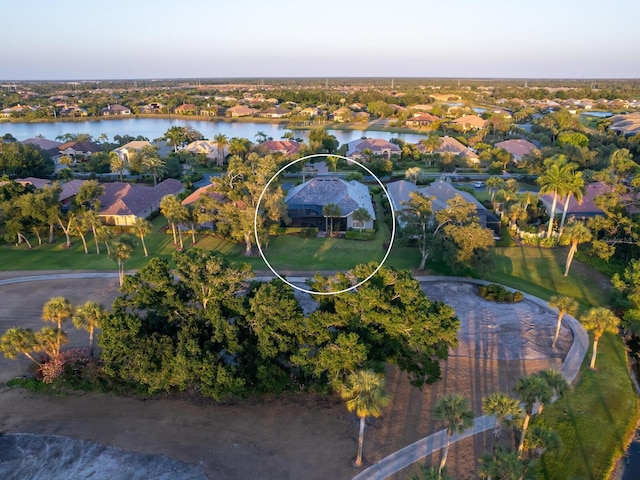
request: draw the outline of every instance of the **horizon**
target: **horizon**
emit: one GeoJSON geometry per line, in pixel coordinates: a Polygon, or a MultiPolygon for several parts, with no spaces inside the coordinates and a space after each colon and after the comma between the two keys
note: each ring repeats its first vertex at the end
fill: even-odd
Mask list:
{"type": "Polygon", "coordinates": [[[178,5],[168,0],[112,0],[108,3],[85,2],[81,0],[32,0],[27,22],[16,20],[24,17],[24,7],[14,2],[3,7],[5,23],[0,33],[3,62],[0,76],[6,81],[93,81],[104,79],[301,78],[413,78],[548,79],[639,79],[640,73],[640,32],[635,24],[640,14],[640,4],[629,0],[619,0],[609,7],[594,0],[577,2],[546,0],[530,3],[495,0],[489,6],[473,0],[454,0],[438,3],[413,0],[397,0],[392,6],[381,0],[325,0],[321,5],[282,0],[266,3],[255,0],[222,4],[185,0],[178,5]]]}

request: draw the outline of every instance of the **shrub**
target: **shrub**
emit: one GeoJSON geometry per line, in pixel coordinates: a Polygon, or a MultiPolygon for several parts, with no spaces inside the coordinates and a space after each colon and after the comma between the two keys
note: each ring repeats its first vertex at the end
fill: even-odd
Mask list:
{"type": "Polygon", "coordinates": [[[351,240],[364,240],[366,241],[375,239],[375,230],[370,229],[366,229],[361,232],[359,231],[347,231],[345,234],[345,238],[351,240]]]}
{"type": "MultiPolygon", "coordinates": [[[[283,229],[283,233],[289,235],[298,236],[304,238],[313,238],[317,237],[318,233],[318,227],[288,227],[283,229]]],[[[278,229],[278,233],[282,230],[278,229]]]]}
{"type": "Polygon", "coordinates": [[[488,284],[490,285],[479,286],[479,292],[480,296],[489,301],[509,303],[515,302],[519,302],[523,300],[523,293],[519,291],[511,292],[501,285],[497,284],[488,284]]]}

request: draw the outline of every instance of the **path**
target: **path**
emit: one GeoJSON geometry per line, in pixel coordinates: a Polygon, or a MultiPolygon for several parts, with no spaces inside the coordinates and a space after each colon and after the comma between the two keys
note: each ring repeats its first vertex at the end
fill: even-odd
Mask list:
{"type": "MultiPolygon", "coordinates": [[[[352,480],[383,480],[444,447],[447,433],[445,428],[389,455],[355,476],[352,480]]],[[[574,340],[564,360],[560,371],[568,382],[572,383],[578,373],[589,346],[589,339],[587,333],[579,322],[573,317],[565,315],[563,321],[568,325],[572,332],[574,340]]],[[[473,427],[460,434],[454,434],[451,439],[452,444],[458,441],[476,434],[481,433],[495,427],[495,417],[486,415],[475,418],[473,427]]],[[[446,277],[415,277],[422,283],[442,281],[452,282],[456,281],[481,285],[485,285],[489,283],[481,280],[446,277]]],[[[531,295],[525,294],[526,299],[542,307],[549,309],[547,302],[531,295]]]]}

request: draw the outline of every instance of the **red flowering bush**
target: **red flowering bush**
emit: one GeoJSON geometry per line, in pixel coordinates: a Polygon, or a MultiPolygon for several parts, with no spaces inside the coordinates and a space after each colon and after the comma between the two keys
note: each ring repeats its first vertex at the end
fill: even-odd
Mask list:
{"type": "Polygon", "coordinates": [[[76,348],[61,352],[57,356],[51,357],[42,363],[38,370],[38,374],[44,383],[51,383],[65,373],[75,376],[81,374],[84,368],[90,361],[88,348],[76,348]]]}

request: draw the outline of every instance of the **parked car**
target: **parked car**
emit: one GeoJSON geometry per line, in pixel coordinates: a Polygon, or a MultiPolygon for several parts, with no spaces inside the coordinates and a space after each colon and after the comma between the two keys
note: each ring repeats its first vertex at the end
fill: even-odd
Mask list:
{"type": "Polygon", "coordinates": [[[484,186],[484,182],[483,182],[477,181],[479,182],[476,182],[472,185],[476,188],[483,188],[484,186]]]}

